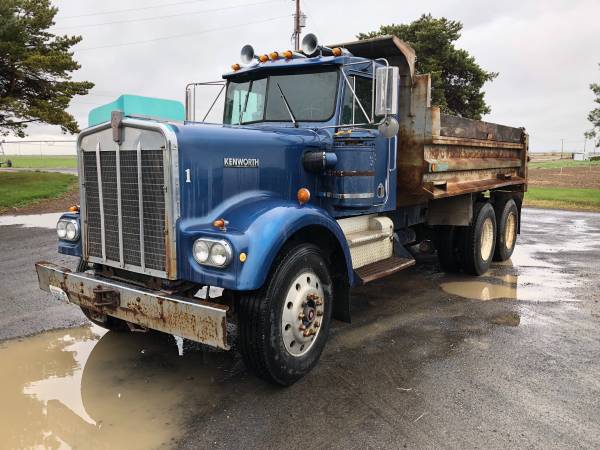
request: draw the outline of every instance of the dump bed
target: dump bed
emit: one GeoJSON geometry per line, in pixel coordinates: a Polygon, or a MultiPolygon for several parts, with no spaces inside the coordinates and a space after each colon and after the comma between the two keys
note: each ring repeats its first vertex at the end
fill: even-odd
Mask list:
{"type": "Polygon", "coordinates": [[[415,73],[415,53],[408,44],[392,36],[382,36],[376,38],[335,45],[346,48],[355,55],[373,59],[384,58],[393,66],[398,66],[400,76],[399,115],[400,129],[397,142],[397,196],[398,206],[421,203],[430,200],[495,189],[526,190],[528,137],[523,129],[472,120],[441,113],[439,107],[431,105],[431,80],[428,74],[419,75],[415,73]]]}
{"type": "Polygon", "coordinates": [[[523,129],[463,118],[441,113],[439,107],[430,105],[430,75],[416,75],[412,84],[410,113],[402,118],[397,151],[398,183],[398,205],[416,204],[429,199],[435,199],[501,188],[526,190],[528,137],[523,129]]]}

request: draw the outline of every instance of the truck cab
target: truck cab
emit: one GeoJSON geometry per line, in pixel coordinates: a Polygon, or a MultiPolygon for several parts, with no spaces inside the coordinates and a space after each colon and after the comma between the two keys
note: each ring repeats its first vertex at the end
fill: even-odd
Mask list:
{"type": "Polygon", "coordinates": [[[413,49],[393,36],[322,47],[313,34],[305,36],[302,50],[257,55],[249,45],[243,48],[240,61],[217,83],[218,96],[198,115],[196,89],[208,83],[191,83],[186,90],[186,107],[172,101],[125,96],[90,113],[90,126],[77,138],[81,202],[77,209],[62,216],[57,226],[59,252],[82,258],[76,273],[43,261],[36,265],[41,288],[80,306],[91,321],[112,330],[160,330],[228,351],[235,335],[246,365],[259,376],[281,385],[289,385],[305,375],[318,362],[333,318],[350,322],[350,291],[353,286],[371,282],[414,265],[415,261],[407,248],[424,240],[435,240],[443,269],[485,273],[493,258],[508,259],[514,247],[526,177],[527,138],[522,130],[479,122],[454,128],[483,135],[449,136],[448,119],[429,103],[429,77],[415,74],[413,49]],[[208,123],[205,119],[219,101],[223,106],[222,123],[208,123]],[[222,295],[211,297],[211,287],[221,289],[222,295]],[[238,332],[231,334],[229,324],[235,324],[238,332]]]}

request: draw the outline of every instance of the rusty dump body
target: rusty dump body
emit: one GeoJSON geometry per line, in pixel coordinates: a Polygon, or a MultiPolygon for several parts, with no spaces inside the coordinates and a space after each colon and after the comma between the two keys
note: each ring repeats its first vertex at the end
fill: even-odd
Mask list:
{"type": "Polygon", "coordinates": [[[398,207],[422,203],[432,200],[498,189],[525,191],[527,180],[527,166],[528,136],[523,128],[517,128],[458,117],[441,113],[439,106],[431,106],[431,78],[429,74],[419,75],[415,73],[416,54],[409,45],[393,36],[383,36],[373,39],[341,44],[355,55],[373,59],[384,58],[392,65],[399,67],[400,79],[399,117],[400,127],[398,136],[396,161],[398,173],[397,192],[398,207]]]}

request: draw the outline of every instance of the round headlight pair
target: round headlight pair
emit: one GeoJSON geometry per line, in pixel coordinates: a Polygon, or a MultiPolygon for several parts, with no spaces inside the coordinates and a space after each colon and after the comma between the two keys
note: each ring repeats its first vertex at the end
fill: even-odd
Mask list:
{"type": "Polygon", "coordinates": [[[76,241],[79,237],[79,226],[77,221],[72,219],[60,219],[57,224],[56,230],[59,239],[65,240],[76,241]]]}
{"type": "Polygon", "coordinates": [[[200,264],[218,267],[224,267],[228,265],[232,258],[232,249],[230,244],[224,240],[219,240],[199,239],[194,242],[193,249],[193,258],[200,264]]]}

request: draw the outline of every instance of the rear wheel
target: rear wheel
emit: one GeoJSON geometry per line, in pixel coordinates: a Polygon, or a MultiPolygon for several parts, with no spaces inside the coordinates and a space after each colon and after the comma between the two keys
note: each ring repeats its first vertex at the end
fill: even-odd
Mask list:
{"type": "Polygon", "coordinates": [[[496,215],[498,226],[498,231],[496,241],[496,247],[494,255],[494,261],[506,261],[512,256],[516,243],[518,224],[518,210],[514,199],[510,199],[503,204],[499,205],[496,210],[496,215]]]}
{"type": "Polygon", "coordinates": [[[481,202],[475,204],[473,214],[473,223],[465,229],[464,256],[464,260],[463,265],[465,272],[475,275],[480,275],[488,271],[492,261],[495,249],[496,237],[496,219],[494,210],[489,202],[481,202]]]}
{"type": "Polygon", "coordinates": [[[261,377],[271,382],[286,386],[292,384],[310,371],[318,361],[327,339],[332,309],[332,282],[327,265],[318,248],[311,244],[301,244],[290,249],[275,262],[273,271],[262,289],[254,293],[241,295],[237,298],[239,315],[239,345],[244,361],[248,368],[261,377]]]}

